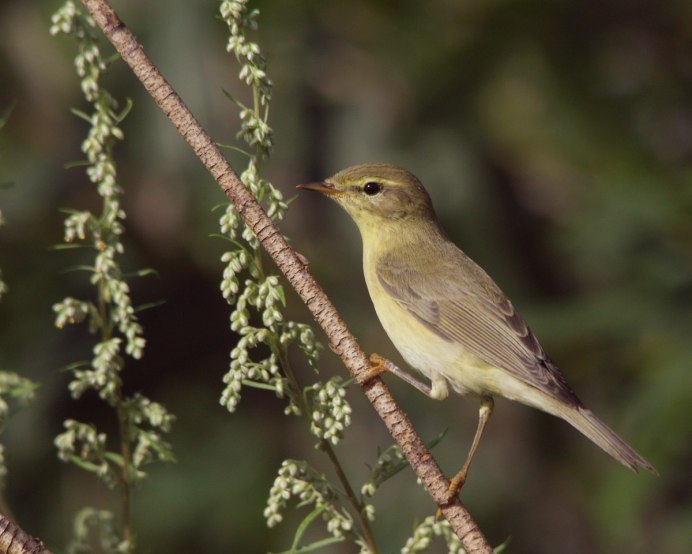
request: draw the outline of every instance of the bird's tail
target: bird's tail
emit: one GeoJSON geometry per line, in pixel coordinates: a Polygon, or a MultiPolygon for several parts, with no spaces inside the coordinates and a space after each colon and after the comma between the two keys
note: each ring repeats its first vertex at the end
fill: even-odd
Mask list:
{"type": "Polygon", "coordinates": [[[611,456],[635,472],[641,467],[654,474],[658,474],[655,468],[650,464],[611,429],[590,411],[584,408],[578,407],[562,413],[559,415],[611,456]]]}

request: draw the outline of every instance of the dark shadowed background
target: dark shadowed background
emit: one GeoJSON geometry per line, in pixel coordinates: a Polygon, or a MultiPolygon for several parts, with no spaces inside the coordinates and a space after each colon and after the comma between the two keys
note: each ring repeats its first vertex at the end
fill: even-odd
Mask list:
{"type": "MultiPolygon", "coordinates": [[[[276,148],[264,174],[290,198],[297,184],[323,178],[350,164],[383,160],[407,166],[425,182],[449,236],[481,264],[512,298],[583,401],[657,467],[661,477],[631,474],[561,421],[506,401],[499,402],[461,497],[494,545],[511,538],[509,553],[684,553],[692,551],[692,417],[692,4],[688,1],[408,1],[360,0],[312,1],[256,1],[262,12],[257,40],[267,56],[275,87],[272,108],[276,148]]],[[[127,214],[125,271],[149,266],[159,273],[131,283],[136,304],[165,299],[164,305],[140,314],[148,343],[143,360],[126,366],[126,385],[164,403],[178,418],[170,436],[178,464],[151,466],[149,481],[136,493],[135,510],[141,552],[262,552],[289,548],[297,516],[268,531],[261,511],[282,458],[306,458],[326,472],[330,470],[302,421],[283,416],[283,404],[268,393],[247,390],[236,414],[229,415],[218,401],[234,338],[219,287],[225,243],[213,237],[220,213],[210,209],[226,199],[123,63],[114,65],[105,83],[118,99],[133,98],[134,108],[123,124],[126,139],[116,151],[127,214]]],[[[57,461],[52,442],[67,417],[81,418],[113,431],[115,418],[92,394],[73,402],[68,394],[66,364],[88,357],[94,341],[83,328],[55,329],[51,306],[65,296],[91,296],[86,274],[62,271],[80,261],[74,253],[49,249],[62,240],[62,208],[97,208],[99,203],[82,170],[63,167],[78,158],[86,124],[69,113],[70,107],[84,107],[73,67],[74,43],[47,33],[57,1],[4,1],[0,7],[0,110],[17,103],[0,136],[0,181],[14,184],[0,191],[0,206],[8,224],[0,230],[0,267],[10,290],[0,304],[0,368],[23,374],[42,384],[35,402],[11,420],[2,436],[9,473],[3,499],[22,526],[60,552],[76,509],[82,506],[113,507],[114,496],[90,475],[57,461]]],[[[216,17],[217,2],[151,1],[113,3],[158,66],[216,140],[231,144],[238,128],[237,108],[224,97],[222,88],[247,98],[235,60],[225,53],[225,28],[216,17]]],[[[301,193],[280,227],[300,250],[364,348],[400,360],[376,320],[362,279],[359,236],[346,215],[325,199],[301,193]]],[[[449,430],[434,452],[447,474],[458,470],[476,426],[477,401],[456,396],[437,404],[389,376],[385,378],[425,440],[449,430]]],[[[434,512],[432,503],[407,469],[385,484],[376,498],[375,531],[384,553],[398,552],[416,521],[434,512]]],[[[355,420],[338,450],[356,484],[364,479],[378,449],[392,442],[359,389],[350,391],[355,420]]],[[[321,375],[347,374],[339,360],[325,348],[321,375]]],[[[294,295],[289,293],[288,316],[307,322],[310,316],[294,295]]],[[[233,167],[243,170],[243,156],[229,153],[233,167]]],[[[297,369],[308,383],[311,370],[297,369]]]]}

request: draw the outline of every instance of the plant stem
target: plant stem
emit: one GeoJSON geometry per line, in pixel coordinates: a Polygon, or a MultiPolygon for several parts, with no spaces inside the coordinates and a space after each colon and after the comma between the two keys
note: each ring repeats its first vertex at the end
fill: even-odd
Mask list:
{"type": "MultiPolygon", "coordinates": [[[[319,449],[325,452],[333,466],[337,476],[344,490],[345,495],[354,508],[358,520],[362,529],[364,537],[369,549],[372,554],[377,554],[378,551],[373,532],[364,510],[364,504],[355,493],[335,452],[331,444],[326,439],[320,439],[319,445],[319,449]]],[[[301,412],[308,417],[310,412],[289,362],[287,354],[284,348],[279,347],[277,353],[290,387],[300,406],[301,412]]]]}
{"type": "Polygon", "coordinates": [[[328,441],[321,439],[320,444],[320,448],[324,450],[332,463],[339,479],[341,482],[347,497],[355,509],[369,548],[372,554],[377,554],[378,551],[373,532],[364,509],[364,504],[355,493],[350,484],[332,446],[328,441]]]}
{"type": "MultiPolygon", "coordinates": [[[[128,551],[132,552],[132,531],[130,514],[131,498],[131,483],[129,467],[131,454],[127,421],[127,415],[122,396],[122,382],[118,379],[118,389],[116,393],[116,402],[115,406],[120,438],[120,449],[123,462],[120,477],[122,492],[121,504],[122,530],[122,537],[128,546],[128,551]]],[[[99,309],[101,320],[101,329],[102,341],[110,340],[112,332],[111,318],[105,298],[103,279],[99,284],[99,309]]]]}
{"type": "Polygon", "coordinates": [[[122,399],[120,394],[118,394],[119,400],[118,399],[117,413],[120,437],[120,444],[123,461],[121,476],[122,496],[122,535],[128,546],[128,551],[133,551],[130,511],[130,493],[131,485],[129,468],[131,453],[128,430],[126,409],[123,405],[122,399]]]}

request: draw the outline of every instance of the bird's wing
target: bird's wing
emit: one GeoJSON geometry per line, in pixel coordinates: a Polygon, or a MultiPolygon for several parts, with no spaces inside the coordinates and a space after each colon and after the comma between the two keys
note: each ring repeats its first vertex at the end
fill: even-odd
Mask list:
{"type": "Polygon", "coordinates": [[[437,258],[434,272],[427,270],[428,265],[422,263],[423,271],[397,261],[394,256],[386,256],[378,261],[376,272],[379,282],[394,299],[429,329],[447,341],[456,342],[485,362],[506,371],[523,382],[571,405],[581,404],[556,367],[548,357],[523,319],[509,300],[483,270],[462,252],[450,244],[450,248],[437,258]]]}

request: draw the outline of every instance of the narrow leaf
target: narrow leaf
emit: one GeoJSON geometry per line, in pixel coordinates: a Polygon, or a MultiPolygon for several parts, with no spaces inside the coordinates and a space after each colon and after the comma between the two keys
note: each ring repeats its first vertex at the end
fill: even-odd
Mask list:
{"type": "Polygon", "coordinates": [[[327,505],[318,506],[305,517],[298,527],[295,534],[293,542],[291,548],[291,552],[295,552],[301,540],[307,529],[310,525],[321,513],[325,511],[327,505]]]}
{"type": "Polygon", "coordinates": [[[0,128],[4,127],[16,105],[17,101],[13,100],[0,114],[0,128]]]}
{"type": "Polygon", "coordinates": [[[252,154],[241,148],[236,146],[222,143],[218,142],[214,143],[220,148],[229,150],[234,151],[243,155],[247,157],[248,158],[252,158],[252,154]]]}
{"type": "Polygon", "coordinates": [[[91,124],[91,118],[89,115],[82,111],[76,108],[71,108],[70,110],[72,114],[85,121],[90,124],[91,124]]]}
{"type": "Polygon", "coordinates": [[[118,114],[115,117],[117,125],[118,124],[123,121],[128,114],[131,110],[133,106],[133,102],[131,98],[127,97],[126,100],[126,104],[122,111],[118,114]]]}
{"type": "Polygon", "coordinates": [[[287,550],[276,554],[304,554],[309,552],[313,552],[317,550],[336,543],[343,542],[345,539],[345,537],[332,537],[325,539],[321,540],[300,548],[296,550],[287,550]]]}
{"type": "Polygon", "coordinates": [[[248,380],[242,380],[241,383],[246,386],[259,389],[272,391],[276,391],[276,388],[274,386],[259,382],[248,380]]]}
{"type": "Polygon", "coordinates": [[[164,298],[160,300],[151,302],[140,305],[134,308],[134,312],[137,313],[153,308],[160,306],[166,303],[167,302],[164,298]]]}
{"type": "Polygon", "coordinates": [[[85,167],[91,165],[89,164],[91,163],[86,160],[78,160],[70,162],[64,164],[64,168],[67,169],[71,169],[77,167],[85,167]]]}

